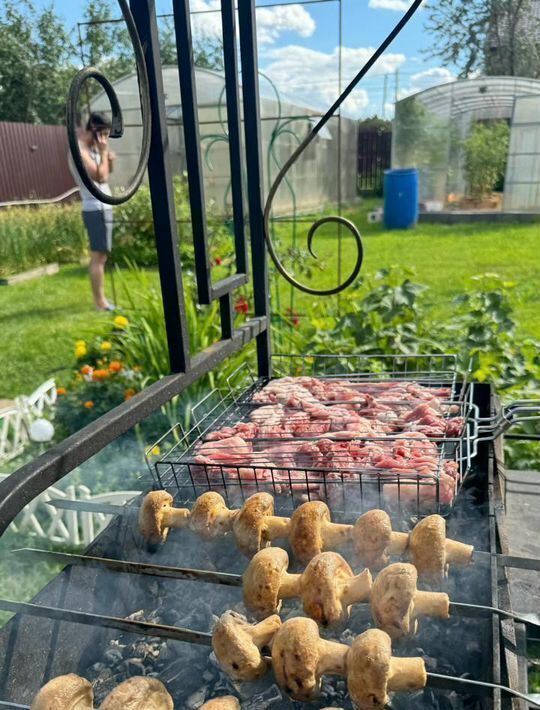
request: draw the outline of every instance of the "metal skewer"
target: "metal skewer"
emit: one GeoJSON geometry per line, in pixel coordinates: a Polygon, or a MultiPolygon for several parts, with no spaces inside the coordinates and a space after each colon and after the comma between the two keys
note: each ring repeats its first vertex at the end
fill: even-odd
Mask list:
{"type": "Polygon", "coordinates": [[[19,548],[11,552],[32,559],[49,560],[53,562],[62,562],[68,565],[72,565],[107,568],[113,571],[161,577],[166,578],[190,580],[222,585],[240,587],[242,586],[242,579],[241,575],[204,570],[158,565],[82,555],[29,548],[19,548]]]}
{"type": "MultiPolygon", "coordinates": [[[[123,505],[118,505],[103,503],[98,503],[91,501],[64,499],[52,499],[46,503],[55,508],[63,509],[80,512],[87,512],[96,514],[117,515],[138,514],[140,507],[129,504],[123,505]]],[[[534,571],[540,571],[540,559],[500,554],[474,550],[472,561],[489,564],[493,558],[499,564],[504,567],[509,567],[534,571]]]]}
{"type": "MultiPolygon", "coordinates": [[[[242,587],[242,575],[187,568],[182,568],[119,560],[30,548],[20,548],[12,551],[17,554],[31,559],[43,559],[77,565],[106,568],[114,571],[121,572],[195,581],[229,586],[242,587]]],[[[450,609],[458,615],[469,617],[487,616],[494,614],[531,626],[536,629],[540,628],[540,619],[536,619],[532,616],[520,615],[500,608],[457,602],[450,602],[450,609]]]]}
{"type": "Polygon", "coordinates": [[[149,622],[77,611],[22,602],[0,599],[0,610],[15,613],[23,613],[33,616],[61,621],[108,628],[115,628],[129,633],[166,638],[207,646],[212,646],[212,634],[203,632],[199,632],[189,629],[149,622]]]}
{"type": "Polygon", "coordinates": [[[502,685],[465,678],[450,676],[429,672],[427,672],[427,686],[447,690],[453,690],[457,692],[463,692],[465,688],[470,692],[481,695],[491,696],[493,690],[499,690],[504,696],[520,698],[524,700],[534,707],[540,707],[540,697],[533,695],[528,695],[502,685]]]}
{"type": "MultiPolygon", "coordinates": [[[[131,633],[140,634],[172,639],[207,646],[212,646],[212,635],[183,628],[96,614],[8,600],[0,600],[0,609],[4,611],[27,614],[32,616],[108,628],[114,628],[131,633]]],[[[427,672],[428,686],[448,690],[461,691],[465,690],[483,695],[490,695],[493,690],[499,690],[505,695],[522,699],[535,707],[540,707],[540,703],[537,699],[502,685],[427,672]]]]}

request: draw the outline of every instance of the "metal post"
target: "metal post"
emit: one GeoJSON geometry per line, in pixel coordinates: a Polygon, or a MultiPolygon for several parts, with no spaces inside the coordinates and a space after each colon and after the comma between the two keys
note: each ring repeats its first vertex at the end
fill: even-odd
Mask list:
{"type": "Polygon", "coordinates": [[[241,143],[241,127],[236,34],[235,0],[221,0],[222,16],[222,27],[226,99],[227,107],[228,142],[229,148],[231,179],[231,188],[234,228],[236,263],[237,273],[248,273],[248,253],[245,232],[243,198],[241,143]]]}
{"type": "MultiPolygon", "coordinates": [[[[267,257],[264,236],[264,225],[263,214],[264,210],[261,145],[260,134],[260,116],[255,9],[254,0],[241,0],[238,7],[240,44],[242,67],[242,80],[247,177],[253,281],[255,316],[267,316],[269,312],[269,294],[267,257]]],[[[271,350],[270,333],[269,329],[257,336],[257,359],[259,376],[269,376],[271,371],[271,350]]]]}
{"type": "Polygon", "coordinates": [[[171,372],[187,372],[190,368],[189,338],[186,325],[185,307],[174,200],[174,194],[166,116],[157,24],[154,0],[131,0],[130,5],[145,53],[145,59],[148,73],[152,120],[151,146],[148,167],[160,278],[171,372]]]}
{"type": "Polygon", "coordinates": [[[190,8],[189,0],[176,0],[173,4],[174,21],[182,108],[182,121],[184,132],[187,173],[195,258],[195,268],[197,280],[199,300],[200,304],[208,304],[212,301],[210,260],[208,250],[207,227],[203,171],[201,156],[198,117],[198,106],[193,57],[190,8]]]}

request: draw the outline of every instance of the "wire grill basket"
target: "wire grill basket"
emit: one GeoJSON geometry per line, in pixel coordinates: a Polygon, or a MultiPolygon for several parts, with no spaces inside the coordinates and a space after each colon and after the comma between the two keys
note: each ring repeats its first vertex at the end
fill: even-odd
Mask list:
{"type": "MultiPolygon", "coordinates": [[[[305,436],[283,439],[268,437],[251,437],[245,451],[239,450],[230,455],[230,441],[223,444],[214,439],[216,431],[249,420],[262,404],[256,401],[270,380],[254,378],[247,367],[241,368],[229,378],[223,390],[213,390],[192,408],[193,427],[186,433],[178,423],[147,451],[156,486],[172,490],[179,504],[187,504],[206,490],[212,489],[222,493],[230,505],[238,505],[248,496],[259,491],[273,493],[280,510],[290,510],[305,500],[322,499],[344,514],[357,515],[368,509],[379,507],[421,515],[435,512],[448,513],[471,467],[476,448],[478,414],[472,400],[472,387],[459,380],[455,355],[375,356],[275,356],[276,375],[316,376],[324,381],[355,383],[361,387],[381,387],[381,392],[393,384],[412,382],[437,392],[443,417],[449,421],[459,416],[463,423],[460,431],[451,436],[420,438],[413,433],[360,435],[342,442],[330,432],[321,436],[305,436]],[[429,457],[431,463],[409,468],[383,468],[350,455],[353,448],[362,453],[375,447],[390,454],[398,449],[401,455],[415,448],[417,455],[429,457]],[[199,454],[202,444],[215,455],[213,462],[203,462],[199,454]],[[157,444],[164,453],[156,460],[152,460],[151,452],[157,444]],[[317,460],[309,459],[317,451],[317,460]]],[[[395,402],[382,396],[378,400],[391,405],[398,419],[418,404],[417,400],[395,402]]]]}

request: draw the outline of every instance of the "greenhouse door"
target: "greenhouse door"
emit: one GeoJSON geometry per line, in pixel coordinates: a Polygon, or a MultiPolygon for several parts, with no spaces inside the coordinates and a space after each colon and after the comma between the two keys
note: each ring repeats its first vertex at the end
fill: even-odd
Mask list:
{"type": "Polygon", "coordinates": [[[540,96],[523,96],[515,98],[511,127],[510,142],[504,189],[503,211],[540,211],[540,119],[540,96]]]}

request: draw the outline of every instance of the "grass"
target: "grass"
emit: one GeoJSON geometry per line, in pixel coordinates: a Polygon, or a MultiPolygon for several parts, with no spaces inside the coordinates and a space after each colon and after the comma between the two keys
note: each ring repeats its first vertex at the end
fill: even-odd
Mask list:
{"type": "MultiPolygon", "coordinates": [[[[0,287],[0,330],[2,334],[0,349],[0,398],[10,398],[29,393],[48,377],[61,375],[72,365],[74,340],[95,336],[111,321],[111,313],[96,312],[92,302],[88,272],[84,266],[61,266],[58,274],[7,287],[0,287]]],[[[110,277],[107,276],[107,294],[112,297],[110,277]]],[[[133,280],[128,274],[124,276],[129,284],[133,280]]]]}
{"type": "MultiPolygon", "coordinates": [[[[345,214],[360,228],[364,246],[364,260],[361,273],[373,273],[380,269],[395,265],[414,268],[416,272],[416,281],[429,286],[428,299],[437,318],[452,318],[452,297],[474,286],[471,277],[488,272],[495,273],[516,284],[513,302],[522,333],[540,339],[540,292],[537,287],[540,277],[540,225],[478,223],[462,225],[436,225],[422,224],[410,231],[389,231],[379,224],[367,224],[367,211],[381,201],[367,200],[360,209],[345,214]]],[[[316,271],[310,280],[298,273],[297,278],[301,281],[324,287],[335,286],[338,260],[338,243],[335,224],[321,229],[314,239],[313,248],[326,266],[324,271],[316,271]]],[[[344,275],[348,274],[356,253],[352,237],[344,229],[342,241],[342,267],[344,275]]],[[[297,240],[300,247],[304,248],[309,223],[299,224],[297,240]]],[[[280,225],[279,234],[285,245],[291,244],[290,225],[280,225]]],[[[303,296],[296,299],[299,309],[313,298],[303,296]]],[[[310,256],[306,256],[305,264],[314,263],[310,256]]],[[[343,292],[343,299],[347,299],[347,292],[343,292]]]]}
{"type": "MultiPolygon", "coordinates": [[[[414,231],[385,231],[382,226],[368,224],[366,214],[377,202],[367,200],[361,208],[347,215],[357,224],[363,236],[365,256],[361,273],[373,273],[382,268],[397,265],[416,268],[416,281],[429,286],[428,298],[437,318],[452,319],[452,297],[472,286],[471,277],[487,272],[495,272],[516,284],[513,302],[522,334],[540,339],[540,292],[536,286],[540,279],[540,237],[538,225],[497,225],[489,224],[451,225],[419,225],[414,231]]],[[[74,340],[96,334],[111,319],[109,314],[98,313],[93,309],[87,272],[82,266],[62,266],[59,274],[8,287],[0,287],[0,327],[2,335],[0,349],[0,398],[10,398],[30,391],[52,374],[56,376],[71,365],[74,340]]],[[[308,281],[313,285],[328,287],[335,284],[338,253],[335,226],[322,228],[315,237],[313,246],[326,266],[324,271],[316,269],[308,281]]],[[[344,274],[354,258],[353,240],[343,233],[341,260],[344,274]]],[[[279,288],[282,309],[290,304],[290,289],[282,279],[279,288]]],[[[316,301],[316,297],[295,294],[295,308],[299,310],[316,301]]],[[[291,224],[280,224],[278,230],[284,246],[291,243],[291,224]]],[[[303,222],[298,225],[298,245],[303,250],[309,223],[303,222]]],[[[128,285],[136,286],[133,276],[126,275],[128,285]]],[[[303,262],[308,266],[314,261],[307,255],[303,262]]],[[[151,278],[157,285],[157,274],[151,271],[151,278]]],[[[296,274],[300,281],[306,281],[306,275],[296,274]]],[[[112,296],[109,281],[108,293],[112,296]]]]}

